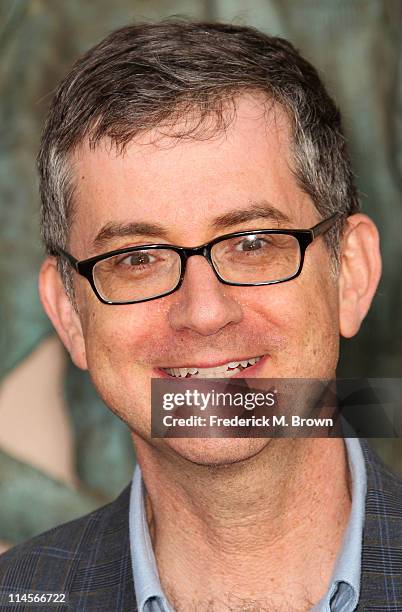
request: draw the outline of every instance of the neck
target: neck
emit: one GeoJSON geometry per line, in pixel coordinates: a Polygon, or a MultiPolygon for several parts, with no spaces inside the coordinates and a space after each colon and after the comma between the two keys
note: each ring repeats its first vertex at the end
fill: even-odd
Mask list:
{"type": "Polygon", "coordinates": [[[150,530],[163,588],[170,597],[182,601],[204,601],[211,600],[211,594],[233,593],[242,598],[263,597],[268,584],[271,591],[293,593],[296,601],[300,601],[300,588],[314,604],[325,592],[342,539],[350,511],[346,458],[342,439],[272,439],[263,450],[250,459],[224,466],[201,466],[176,456],[172,457],[157,451],[141,440],[136,439],[137,454],[147,491],[146,505],[150,530]]]}

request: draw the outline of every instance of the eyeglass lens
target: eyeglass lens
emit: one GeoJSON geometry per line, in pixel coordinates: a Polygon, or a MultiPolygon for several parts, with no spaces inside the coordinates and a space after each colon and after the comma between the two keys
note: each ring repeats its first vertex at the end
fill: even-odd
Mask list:
{"type": "Polygon", "coordinates": [[[234,237],[215,244],[211,252],[212,261],[220,276],[225,280],[236,283],[260,283],[284,280],[292,276],[297,272],[300,262],[300,249],[298,239],[291,235],[281,234],[250,234],[245,236],[234,237]]]}

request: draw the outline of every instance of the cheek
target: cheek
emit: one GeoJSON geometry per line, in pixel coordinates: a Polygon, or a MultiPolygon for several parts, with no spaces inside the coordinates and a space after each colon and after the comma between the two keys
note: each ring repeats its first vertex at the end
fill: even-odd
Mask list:
{"type": "Polygon", "coordinates": [[[87,356],[89,368],[97,369],[101,364],[121,368],[122,364],[130,364],[131,369],[136,363],[140,366],[146,362],[145,357],[147,350],[151,343],[155,341],[155,337],[158,333],[158,323],[157,319],[144,304],[121,306],[109,306],[100,304],[94,307],[86,318],[85,332],[87,356]]]}
{"type": "Polygon", "coordinates": [[[149,419],[149,411],[145,408],[150,405],[150,373],[146,363],[147,352],[155,341],[155,336],[158,332],[155,317],[151,317],[144,305],[109,306],[100,304],[95,306],[86,314],[84,330],[88,368],[96,390],[107,406],[134,430],[147,432],[150,426],[149,419]]]}
{"type": "Polygon", "coordinates": [[[285,377],[325,378],[334,374],[339,354],[339,342],[337,289],[335,283],[317,275],[316,280],[307,278],[307,274],[291,282],[267,288],[265,294],[260,293],[258,301],[258,311],[264,317],[268,329],[275,329],[283,340],[272,356],[276,374],[285,377]]]}
{"type": "Polygon", "coordinates": [[[323,378],[334,375],[339,355],[339,335],[337,297],[337,290],[334,283],[317,275],[316,282],[310,284],[309,291],[300,291],[299,296],[295,296],[294,304],[295,312],[293,322],[293,337],[298,339],[295,343],[295,352],[299,353],[302,364],[302,369],[304,377],[312,377],[323,378]]]}

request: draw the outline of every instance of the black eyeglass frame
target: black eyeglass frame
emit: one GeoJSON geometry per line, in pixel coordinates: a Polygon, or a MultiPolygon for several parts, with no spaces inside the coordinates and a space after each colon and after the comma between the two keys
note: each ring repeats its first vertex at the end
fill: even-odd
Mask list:
{"type": "Polygon", "coordinates": [[[55,253],[67,261],[76,272],[87,279],[97,298],[103,303],[109,305],[126,305],[145,302],[167,296],[179,289],[184,279],[188,257],[197,255],[205,257],[220,282],[232,286],[262,286],[282,283],[292,280],[300,275],[303,267],[306,249],[315,239],[325,233],[344,215],[338,212],[308,229],[269,229],[247,230],[226,234],[215,238],[208,242],[196,247],[183,247],[167,244],[147,244],[115,250],[83,260],[78,260],[65,250],[56,247],[55,253]],[[231,238],[244,236],[250,234],[254,235],[267,234],[278,234],[294,236],[298,240],[300,251],[300,262],[297,271],[290,276],[283,279],[262,282],[242,283],[228,281],[221,277],[213,262],[211,255],[212,248],[218,243],[231,238]],[[113,256],[144,250],[165,249],[174,251],[179,255],[181,262],[181,268],[179,280],[173,289],[158,295],[139,300],[121,301],[106,300],[99,292],[94,281],[93,268],[98,262],[113,256]]]}

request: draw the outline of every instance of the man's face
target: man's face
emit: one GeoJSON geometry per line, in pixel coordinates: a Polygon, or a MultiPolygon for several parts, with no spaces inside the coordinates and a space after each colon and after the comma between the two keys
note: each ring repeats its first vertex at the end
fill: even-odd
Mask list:
{"type": "MultiPolygon", "coordinates": [[[[76,361],[79,366],[88,368],[97,389],[107,405],[123,419],[143,439],[150,440],[150,382],[152,377],[166,376],[165,369],[186,367],[205,368],[262,356],[255,365],[244,370],[239,376],[258,377],[330,377],[334,375],[338,354],[338,309],[337,284],[331,271],[330,253],[320,237],[308,248],[302,273],[298,278],[281,284],[262,287],[234,287],[221,284],[204,258],[197,256],[189,258],[183,284],[179,290],[168,296],[145,303],[110,306],[99,302],[85,279],[76,275],[74,280],[85,350],[76,361]]],[[[262,103],[250,96],[239,100],[236,119],[226,131],[206,140],[176,140],[167,136],[152,145],[149,134],[131,143],[122,156],[105,142],[93,151],[83,147],[74,158],[77,187],[70,250],[76,258],[82,259],[119,248],[150,243],[167,243],[190,247],[199,245],[223,234],[242,230],[283,227],[308,228],[319,222],[319,218],[311,199],[301,191],[291,170],[290,133],[288,120],[280,109],[265,115],[262,103]],[[161,235],[137,235],[115,236],[94,247],[93,240],[108,223],[126,225],[134,222],[162,226],[161,235]],[[272,218],[238,214],[250,210],[255,203],[276,209],[280,214],[272,218]],[[278,221],[279,216],[288,217],[289,221],[278,221]]],[[[208,463],[237,461],[257,453],[268,440],[224,440],[198,441],[181,439],[150,442],[169,452],[173,450],[193,461],[208,463]]]]}

